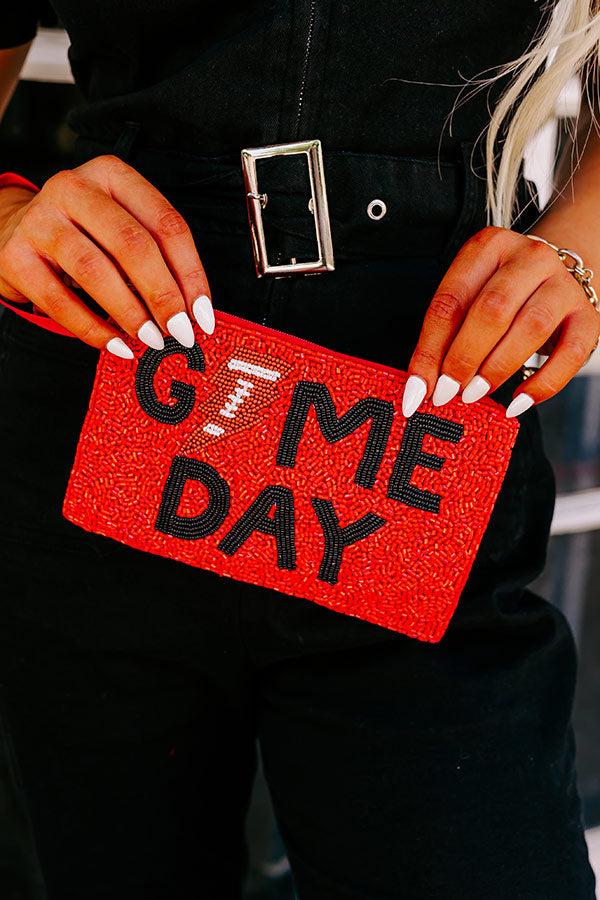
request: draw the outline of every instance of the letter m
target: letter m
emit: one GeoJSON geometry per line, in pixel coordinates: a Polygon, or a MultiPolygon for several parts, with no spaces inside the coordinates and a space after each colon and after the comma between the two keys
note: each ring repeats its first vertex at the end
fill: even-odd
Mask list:
{"type": "Polygon", "coordinates": [[[384,455],[393,419],[393,403],[370,397],[361,399],[339,418],[328,388],[324,384],[302,381],[296,384],[279,445],[276,462],[280,467],[294,468],[299,444],[306,422],[310,407],[314,406],[318,424],[325,439],[332,445],[348,436],[370,419],[371,425],[363,454],[355,474],[355,484],[365,488],[372,488],[384,455]]]}

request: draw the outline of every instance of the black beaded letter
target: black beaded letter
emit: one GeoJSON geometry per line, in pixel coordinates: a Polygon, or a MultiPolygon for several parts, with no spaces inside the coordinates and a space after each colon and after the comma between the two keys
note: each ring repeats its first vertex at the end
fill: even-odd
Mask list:
{"type": "Polygon", "coordinates": [[[283,486],[267,486],[220,542],[219,549],[228,555],[233,555],[255,531],[275,537],[277,548],[277,564],[280,569],[292,570],[296,568],[295,531],[295,515],[293,493],[291,489],[283,486]],[[268,515],[273,509],[273,516],[268,515]]]}
{"type": "Polygon", "coordinates": [[[348,436],[368,420],[372,422],[363,454],[355,474],[355,483],[364,488],[373,488],[374,483],[385,452],[393,417],[393,403],[376,398],[363,398],[339,418],[330,394],[325,384],[302,381],[296,385],[281,437],[276,462],[278,466],[291,468],[295,466],[299,442],[303,432],[310,407],[314,405],[318,423],[325,439],[331,444],[348,436]]]}
{"type": "Polygon", "coordinates": [[[188,540],[197,540],[213,533],[222,525],[228,513],[230,504],[230,493],[228,484],[211,465],[191,458],[174,457],[163,493],[155,528],[160,532],[188,540]],[[190,517],[179,516],[177,512],[186,483],[189,479],[201,482],[208,491],[208,505],[202,514],[190,517]]]}
{"type": "Polygon", "coordinates": [[[385,524],[386,520],[369,511],[362,518],[341,528],[331,501],[318,498],[311,498],[312,504],[324,534],[325,548],[318,575],[319,580],[332,584],[337,584],[344,549],[378,530],[385,524]]]}
{"type": "Polygon", "coordinates": [[[409,506],[439,515],[441,495],[417,488],[410,482],[414,469],[418,466],[440,471],[446,458],[424,452],[421,447],[425,435],[429,434],[441,440],[457,443],[464,433],[464,426],[431,414],[414,413],[408,420],[400,448],[389,483],[387,496],[392,499],[401,501],[409,506]]]}
{"type": "Polygon", "coordinates": [[[141,407],[147,415],[161,423],[175,425],[184,421],[193,409],[196,391],[191,385],[173,379],[169,394],[179,402],[171,406],[160,402],[154,390],[154,378],[161,363],[164,359],[177,353],[182,353],[186,356],[188,368],[203,372],[205,368],[204,356],[200,347],[196,344],[191,348],[185,348],[173,338],[167,336],[164,349],[160,351],[150,348],[140,358],[136,372],[135,387],[138,400],[141,407]]]}

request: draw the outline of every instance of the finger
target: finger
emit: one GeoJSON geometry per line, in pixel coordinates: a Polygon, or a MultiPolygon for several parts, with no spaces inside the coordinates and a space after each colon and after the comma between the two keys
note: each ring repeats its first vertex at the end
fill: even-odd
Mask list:
{"type": "MultiPolygon", "coordinates": [[[[153,237],[179,287],[187,308],[196,318],[202,329],[212,334],[214,323],[210,287],[191,232],[185,220],[158,190],[137,171],[116,157],[109,157],[110,165],[104,167],[105,184],[113,198],[136,220],[140,222],[153,237]],[[198,297],[207,299],[196,304],[198,297]]],[[[138,282],[133,279],[138,288],[138,282]]]]}
{"type": "Polygon", "coordinates": [[[52,249],[53,261],[105,310],[122,329],[132,336],[137,336],[145,343],[157,350],[165,348],[161,333],[151,320],[147,309],[144,305],[127,286],[109,257],[68,219],[57,213],[55,221],[48,224],[52,233],[52,249]]]}
{"type": "MultiPolygon", "coordinates": [[[[560,275],[547,280],[532,294],[521,308],[503,338],[496,344],[482,364],[478,367],[477,376],[488,384],[485,393],[494,390],[512,375],[535,353],[539,351],[554,334],[567,313],[579,298],[580,288],[566,271],[567,284],[560,275]]],[[[473,378],[469,378],[463,393],[464,402],[472,402],[468,388],[473,378]]],[[[484,394],[479,393],[474,399],[478,399],[484,394]]]]}
{"type": "Polygon", "coordinates": [[[87,344],[98,349],[105,348],[121,358],[132,359],[134,354],[123,340],[118,331],[88,309],[65,285],[50,265],[31,249],[24,247],[18,257],[19,263],[18,267],[8,265],[4,267],[3,276],[8,283],[41,310],[87,344]]]}
{"type": "Polygon", "coordinates": [[[535,403],[541,402],[555,395],[565,386],[587,360],[600,330],[597,313],[590,306],[590,310],[582,309],[575,312],[565,319],[556,347],[544,365],[533,375],[524,384],[515,394],[506,412],[507,417],[519,415],[535,403]]]}
{"type": "MultiPolygon", "coordinates": [[[[125,272],[137,289],[154,320],[162,330],[170,333],[185,346],[192,347],[195,339],[182,294],[165,261],[155,241],[146,228],[103,191],[87,181],[83,181],[75,191],[76,182],[70,179],[67,188],[61,198],[60,210],[107,254],[111,256],[125,272]]],[[[57,249],[50,241],[50,253],[54,255],[57,249]]],[[[31,241],[37,244],[39,240],[34,234],[31,241]]]]}
{"type": "Polygon", "coordinates": [[[506,229],[490,227],[482,230],[465,243],[450,266],[433,297],[425,316],[418,342],[408,367],[409,377],[403,396],[403,414],[408,417],[416,410],[425,396],[431,395],[437,382],[442,362],[467,313],[470,304],[505,259],[508,247],[514,247],[514,240],[521,237],[506,229]]]}
{"type": "MultiPolygon", "coordinates": [[[[442,375],[434,391],[433,404],[439,406],[451,400],[461,386],[466,386],[478,371],[480,376],[486,377],[480,367],[498,345],[503,344],[503,338],[516,328],[515,340],[522,340],[521,350],[516,346],[516,358],[521,353],[524,343],[534,343],[531,353],[519,358],[514,370],[549,337],[570,307],[576,305],[574,297],[570,306],[565,299],[572,296],[574,284],[568,284],[566,293],[561,289],[565,282],[562,277],[549,278],[546,263],[537,255],[530,265],[520,254],[500,267],[482,288],[469,309],[443,360],[441,368],[442,375]],[[552,281],[552,289],[539,294],[539,287],[552,281]]],[[[565,271],[560,273],[572,282],[571,276],[565,271]]],[[[509,355],[505,361],[511,365],[513,356],[509,355]]]]}

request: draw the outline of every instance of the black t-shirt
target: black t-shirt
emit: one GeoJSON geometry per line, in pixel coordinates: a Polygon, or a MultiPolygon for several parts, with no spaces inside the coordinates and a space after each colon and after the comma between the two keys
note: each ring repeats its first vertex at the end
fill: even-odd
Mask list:
{"type": "MultiPolygon", "coordinates": [[[[410,156],[436,156],[439,148],[442,159],[456,159],[461,141],[475,141],[489,119],[488,103],[493,103],[502,85],[477,93],[456,110],[450,131],[448,118],[464,80],[518,56],[526,49],[544,15],[540,0],[438,0],[434,3],[408,3],[401,0],[233,0],[225,5],[189,0],[51,0],[71,38],[69,57],[74,77],[87,102],[70,112],[69,123],[78,134],[101,141],[114,141],[126,121],[141,121],[146,145],[204,155],[237,153],[241,147],[319,137],[325,148],[410,156]]],[[[20,0],[1,24],[0,46],[13,46],[31,39],[36,31],[36,0],[20,0]]]]}

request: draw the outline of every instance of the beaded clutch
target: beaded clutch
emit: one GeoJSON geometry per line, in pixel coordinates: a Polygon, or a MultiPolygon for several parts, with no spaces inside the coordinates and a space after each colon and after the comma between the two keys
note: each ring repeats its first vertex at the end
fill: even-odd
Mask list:
{"type": "Polygon", "coordinates": [[[197,343],[189,350],[167,337],[163,352],[132,341],[135,358],[129,363],[103,351],[64,502],[64,516],[87,530],[216,573],[306,599],[425,641],[439,642],[457,605],[503,479],[519,424],[505,417],[503,408],[488,399],[467,406],[457,399],[439,409],[427,403],[407,421],[402,415],[400,400],[406,373],[350,357],[219,312],[212,337],[197,331],[197,343]]]}

